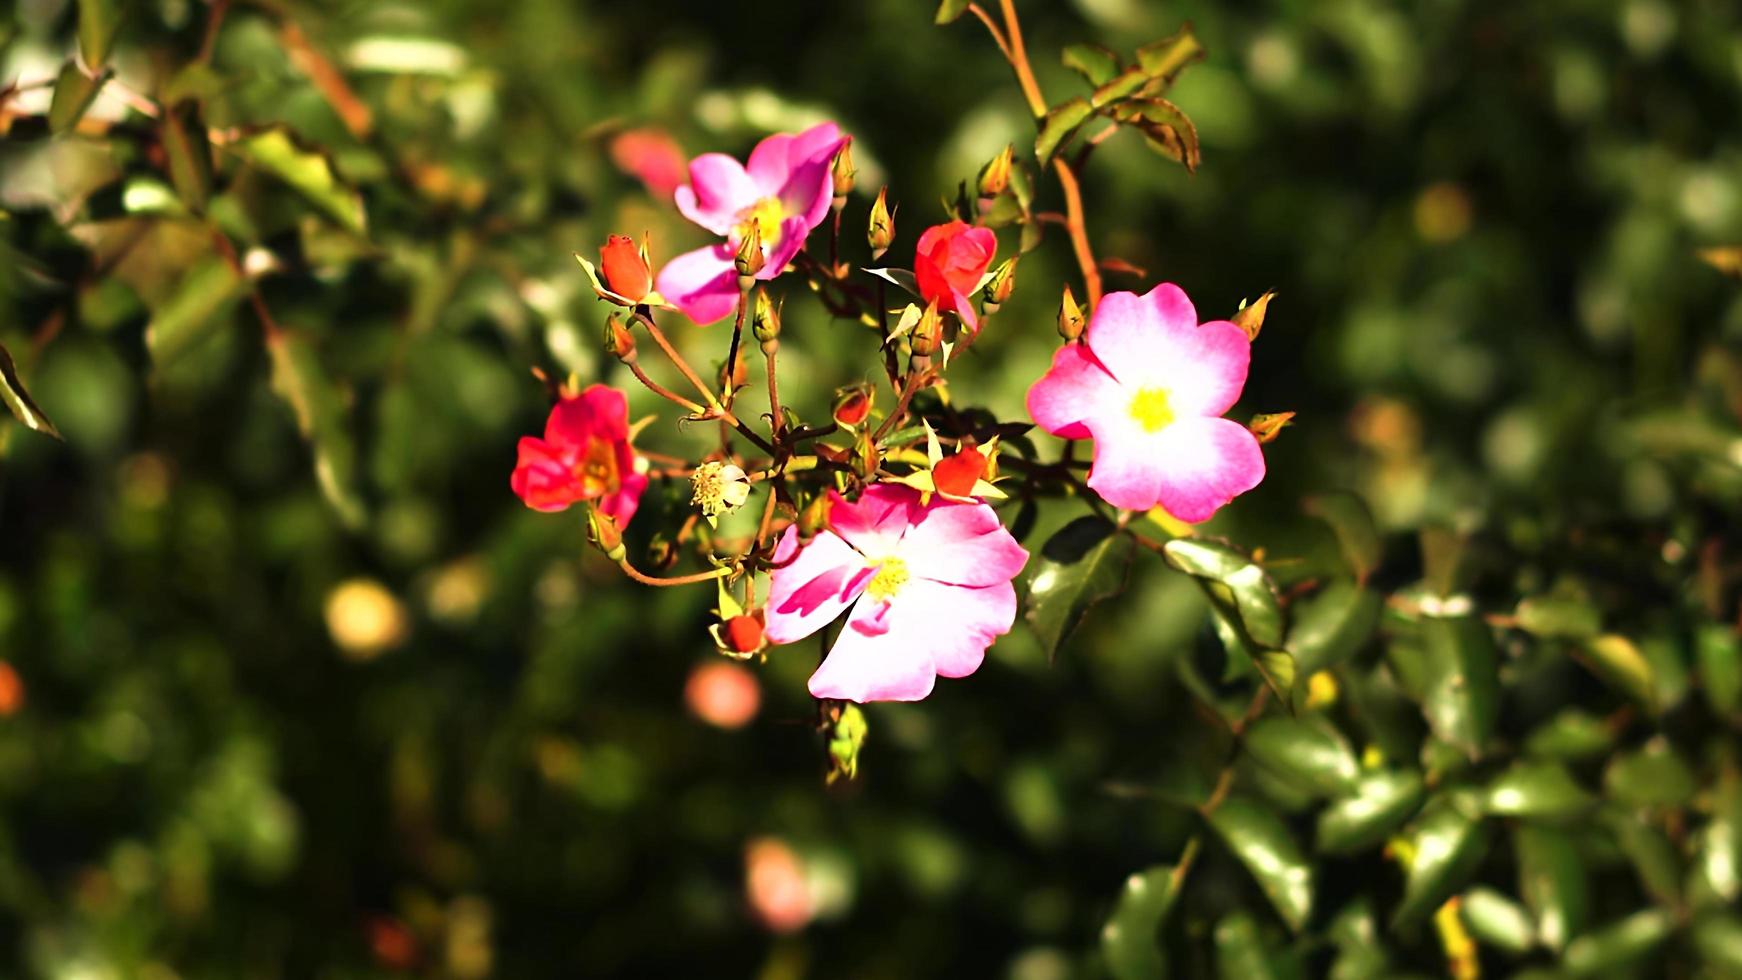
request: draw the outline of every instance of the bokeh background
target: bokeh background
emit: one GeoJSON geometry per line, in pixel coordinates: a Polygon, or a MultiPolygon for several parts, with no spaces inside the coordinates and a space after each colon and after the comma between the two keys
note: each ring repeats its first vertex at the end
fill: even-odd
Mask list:
{"type": "MultiPolygon", "coordinates": [[[[1124,595],[1099,606],[1053,660],[1021,624],[976,673],[916,705],[873,706],[859,780],[826,787],[805,645],[725,675],[707,634],[709,589],[641,590],[588,552],[577,516],[531,514],[507,489],[517,436],[541,428],[546,395],[528,369],[634,386],[596,347],[603,315],[572,258],[614,232],[651,233],[656,260],[705,242],[669,205],[669,150],[745,152],[760,136],[834,118],[852,135],[861,172],[842,240],[856,263],[869,196],[889,185],[902,264],[961,179],[1033,128],[1005,63],[973,20],[936,28],[927,1],[234,3],[208,43],[211,5],[197,0],[134,0],[124,10],[108,62],[133,93],[182,106],[188,128],[295,134],[294,142],[221,147],[204,219],[192,216],[165,136],[110,85],[69,132],[48,132],[49,89],[18,92],[0,114],[0,339],[64,443],[5,422],[0,460],[0,974],[66,978],[662,975],[1104,976],[1103,930],[1131,873],[1177,859],[1226,742],[1218,700],[1251,690],[1185,680],[1221,651],[1195,583],[1140,554],[1124,595]],[[233,244],[290,341],[273,353],[211,226],[233,244]]],[[[1731,912],[1742,829],[1734,687],[1738,503],[1742,501],[1742,291],[1695,253],[1742,241],[1742,10],[1725,0],[1182,2],[1019,2],[1041,83],[1053,101],[1084,91],[1057,51],[1083,41],[1127,51],[1191,21],[1209,53],[1170,93],[1199,125],[1204,163],[1194,176],[1123,135],[1097,149],[1084,181],[1096,249],[1146,270],[1109,288],[1180,282],[1209,319],[1276,288],[1240,412],[1299,412],[1269,453],[1269,479],[1208,529],[1266,554],[1281,585],[1308,592],[1337,565],[1335,540],[1301,502],[1331,489],[1359,493],[1384,534],[1375,590],[1403,591],[1424,574],[1416,531],[1447,526],[1486,543],[1470,586],[1488,614],[1552,590],[1638,646],[1612,685],[1579,652],[1580,630],[1499,631],[1500,713],[1486,758],[1450,760],[1409,698],[1347,693],[1408,680],[1409,623],[1350,640],[1320,713],[1367,766],[1424,771],[1430,786],[1480,787],[1525,755],[1571,774],[1578,804],[1521,813],[1478,801],[1481,843],[1430,889],[1434,903],[1477,886],[1514,934],[1387,922],[1410,883],[1408,846],[1321,856],[1312,842],[1321,797],[1248,767],[1235,783],[1295,838],[1317,882],[1312,915],[1298,932],[1272,908],[1237,845],[1211,837],[1161,938],[1178,975],[1444,975],[1448,970],[1734,977],[1742,965],[1742,928],[1731,912]]],[[[953,398],[1013,420],[1052,352],[1059,288],[1077,275],[1057,229],[1021,263],[1016,296],[952,377],[953,398]]],[[[827,316],[787,281],[786,401],[820,419],[835,386],[876,376],[874,334],[827,316]]],[[[81,3],[19,0],[0,12],[0,81],[51,79],[77,48],[81,3]]],[[[695,445],[659,401],[634,395],[646,446],[680,454],[695,445]]],[[[672,328],[698,362],[721,358],[726,329],[672,328]]],[[[675,485],[643,504],[642,536],[685,505],[675,485]]],[[[1082,505],[1043,507],[1030,550],[1082,505]]]]}

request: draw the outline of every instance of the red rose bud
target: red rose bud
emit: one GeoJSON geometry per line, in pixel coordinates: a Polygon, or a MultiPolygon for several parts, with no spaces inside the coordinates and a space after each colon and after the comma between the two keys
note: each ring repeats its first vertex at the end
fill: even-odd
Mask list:
{"type": "Polygon", "coordinates": [[[600,268],[607,288],[630,301],[639,303],[652,289],[652,273],[647,260],[630,237],[623,235],[610,235],[600,250],[600,268]]]}
{"type": "Polygon", "coordinates": [[[636,351],[634,337],[625,325],[620,314],[613,312],[608,316],[604,329],[604,350],[609,354],[627,363],[635,359],[636,351]]]}
{"type": "Polygon", "coordinates": [[[752,615],[738,615],[726,621],[721,632],[732,652],[743,654],[754,654],[764,647],[764,627],[759,617],[752,615]]]}
{"type": "Polygon", "coordinates": [[[873,403],[873,391],[867,386],[862,385],[842,390],[837,395],[833,410],[833,420],[844,428],[853,429],[863,423],[869,416],[873,403]]]}
{"type": "Polygon", "coordinates": [[[845,205],[844,199],[854,189],[856,172],[851,155],[851,141],[849,138],[837,153],[832,164],[831,173],[833,184],[834,206],[838,208],[845,205]]]}
{"type": "Polygon", "coordinates": [[[1064,289],[1058,316],[1058,332],[1065,341],[1074,342],[1081,337],[1086,325],[1085,317],[1076,302],[1068,284],[1064,289]]]}
{"type": "Polygon", "coordinates": [[[870,212],[867,237],[873,260],[880,259],[890,246],[895,236],[895,227],[893,221],[893,213],[886,204],[887,187],[881,188],[870,212]]]}
{"type": "Polygon", "coordinates": [[[993,198],[1003,193],[1009,184],[1013,159],[1013,147],[1007,144],[1001,153],[988,162],[980,172],[978,180],[979,195],[983,198],[993,198]]]}
{"type": "Polygon", "coordinates": [[[990,229],[972,226],[957,220],[929,228],[921,236],[916,246],[914,272],[920,294],[925,301],[936,301],[940,312],[954,312],[972,329],[975,322],[970,300],[992,260],[997,246],[996,235],[990,229]]]}
{"type": "Polygon", "coordinates": [[[932,474],[934,485],[939,492],[956,497],[972,497],[975,484],[986,474],[987,458],[973,445],[965,443],[959,451],[941,460],[933,467],[932,474]]]}
{"type": "Polygon", "coordinates": [[[734,266],[740,278],[741,288],[746,288],[744,281],[752,278],[764,268],[766,260],[762,247],[762,237],[759,219],[752,218],[748,223],[748,230],[741,240],[734,258],[734,266]]]}

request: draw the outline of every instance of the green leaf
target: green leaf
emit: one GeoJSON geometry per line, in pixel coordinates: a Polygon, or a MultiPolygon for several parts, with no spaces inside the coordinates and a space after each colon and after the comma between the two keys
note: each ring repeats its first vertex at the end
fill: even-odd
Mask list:
{"type": "Polygon", "coordinates": [[[1649,742],[1638,751],[1619,755],[1610,762],[1604,776],[1606,794],[1614,800],[1633,807],[1678,807],[1686,804],[1697,790],[1695,775],[1684,760],[1660,737],[1649,742]]]}
{"type": "Polygon", "coordinates": [[[1608,752],[1613,745],[1614,735],[1602,719],[1574,707],[1564,710],[1532,732],[1526,743],[1526,752],[1537,757],[1567,760],[1580,760],[1602,755],[1608,752]]]}
{"type": "Polygon", "coordinates": [[[1742,781],[1732,771],[1723,777],[1713,796],[1712,818],[1697,834],[1692,869],[1686,891],[1691,902],[1698,905],[1717,904],[1732,904],[1742,898],[1742,781]]]}
{"type": "Polygon", "coordinates": [[[1024,617],[1050,656],[1054,656],[1090,606],[1123,592],[1135,545],[1132,539],[1101,518],[1089,516],[1076,519],[1054,534],[1043,546],[1028,585],[1024,617]]]}
{"type": "Polygon", "coordinates": [[[1634,965],[1668,939],[1675,927],[1673,916],[1665,910],[1652,909],[1638,912],[1620,921],[1581,937],[1568,945],[1563,960],[1564,967],[1572,976],[1587,976],[1603,974],[1633,975],[1626,968],[1634,965]]]}
{"type": "Polygon", "coordinates": [[[111,51],[123,16],[121,0],[79,0],[78,35],[80,55],[86,65],[94,71],[104,66],[111,51]]]}
{"type": "Polygon", "coordinates": [[[1379,938],[1379,930],[1368,899],[1359,897],[1337,912],[1330,925],[1330,938],[1339,951],[1329,973],[1330,980],[1379,980],[1390,975],[1388,959],[1379,938]]]}
{"type": "Polygon", "coordinates": [[[1075,97],[1051,108],[1042,121],[1035,145],[1035,154],[1042,164],[1048,163],[1059,148],[1071,138],[1076,132],[1093,114],[1093,108],[1087,100],[1081,97],[1075,97]]]}
{"type": "Polygon", "coordinates": [[[1173,35],[1144,45],[1136,50],[1136,55],[1140,66],[1153,77],[1162,79],[1169,85],[1180,71],[1191,63],[1202,60],[1207,54],[1196,37],[1190,24],[1185,25],[1173,35]]]}
{"type": "Polygon", "coordinates": [[[934,19],[934,24],[941,25],[952,23],[966,13],[971,0],[942,0],[936,12],[934,19]]]}
{"type": "Polygon", "coordinates": [[[1136,92],[1151,81],[1150,76],[1141,67],[1133,66],[1100,84],[1090,96],[1090,105],[1100,108],[1127,98],[1136,92]]]}
{"type": "Polygon", "coordinates": [[[177,284],[167,300],[156,307],[145,331],[146,346],[154,364],[161,366],[168,363],[202,339],[224,321],[222,314],[246,292],[247,284],[231,263],[219,255],[208,255],[194,264],[177,284]]]}
{"type": "Polygon", "coordinates": [[[1342,491],[1309,497],[1305,503],[1306,512],[1326,523],[1335,535],[1342,558],[1358,581],[1363,583],[1378,565],[1382,556],[1382,540],[1370,510],[1363,500],[1354,493],[1342,491]]]}
{"type": "Polygon", "coordinates": [[[1564,820],[1584,812],[1595,802],[1595,798],[1576,782],[1564,766],[1557,762],[1537,761],[1522,761],[1514,764],[1488,785],[1486,803],[1487,812],[1493,815],[1550,820],[1564,820]]]}
{"type": "Polygon", "coordinates": [[[1173,902],[1173,866],[1157,866],[1129,877],[1101,934],[1101,949],[1110,973],[1118,980],[1140,980],[1167,976],[1167,962],[1160,949],[1158,931],[1173,902]]]}
{"type": "Polygon", "coordinates": [[[1425,785],[1419,773],[1410,770],[1373,772],[1363,777],[1353,795],[1330,804],[1319,815],[1316,838],[1318,851],[1336,854],[1347,854],[1379,845],[1416,813],[1425,797],[1425,785]]]}
{"type": "Polygon", "coordinates": [[[340,179],[330,158],[323,153],[299,145],[284,128],[279,127],[257,132],[230,145],[242,158],[288,184],[319,210],[350,232],[362,236],[366,234],[366,217],[361,196],[340,179]]]}
{"type": "Polygon", "coordinates": [[[1607,815],[1607,824],[1615,836],[1617,844],[1633,866],[1647,892],[1658,902],[1673,907],[1679,906],[1681,901],[1683,869],[1675,847],[1661,830],[1633,814],[1613,808],[1607,815]]]}
{"type": "Polygon", "coordinates": [[[1311,911],[1314,885],[1312,871],[1280,817],[1271,810],[1243,798],[1228,798],[1209,817],[1210,824],[1252,875],[1285,922],[1297,933],[1304,927],[1311,911]]]}
{"type": "Polygon", "coordinates": [[[1283,625],[1280,605],[1267,573],[1244,553],[1223,543],[1199,539],[1178,538],[1164,544],[1163,557],[1171,566],[1194,577],[1210,600],[1213,613],[1234,637],[1283,704],[1290,704],[1291,691],[1298,672],[1292,656],[1282,649],[1283,625]]]}
{"type": "Polygon", "coordinates": [[[1223,980],[1273,980],[1282,976],[1265,949],[1257,924],[1251,915],[1241,912],[1223,918],[1216,926],[1214,936],[1217,953],[1218,975],[1223,980]]]}
{"type": "Polygon", "coordinates": [[[1561,829],[1520,823],[1513,830],[1514,851],[1517,857],[1520,893],[1536,918],[1540,939],[1552,949],[1562,949],[1583,930],[1589,912],[1589,894],[1585,865],[1572,839],[1561,829]]]}
{"type": "Polygon", "coordinates": [[[0,344],[0,397],[14,416],[28,428],[59,440],[63,438],[57,428],[38,407],[23,384],[12,358],[4,346],[0,344]]]}
{"type": "Polygon", "coordinates": [[[1563,596],[1537,596],[1524,599],[1519,602],[1513,614],[1520,629],[1542,638],[1581,640],[1589,639],[1601,631],[1601,617],[1597,609],[1587,601],[1563,596]]]}
{"type": "Polygon", "coordinates": [[[1285,648],[1294,656],[1300,674],[1309,677],[1319,671],[1339,665],[1355,655],[1372,637],[1377,628],[1382,610],[1382,599],[1376,592],[1347,579],[1337,579],[1311,597],[1297,602],[1291,608],[1292,623],[1285,648]]]}
{"type": "Polygon", "coordinates": [[[1731,977],[1742,976],[1742,919],[1733,914],[1711,913],[1698,917],[1689,933],[1692,945],[1710,971],[1710,975],[1717,977],[1731,977]]]}
{"type": "Polygon", "coordinates": [[[1695,653],[1705,698],[1714,712],[1722,716],[1736,716],[1742,709],[1742,648],[1734,629],[1725,625],[1707,624],[1700,628],[1695,639],[1695,653]]]}
{"type": "Polygon", "coordinates": [[[318,360],[315,349],[301,335],[280,331],[267,340],[272,362],[272,388],[292,408],[299,430],[312,449],[316,478],[323,495],[348,527],[359,528],[365,520],[365,508],[357,488],[356,451],[348,430],[348,409],[341,391],[330,381],[318,360]]]}
{"type": "Polygon", "coordinates": [[[212,163],[207,131],[200,115],[198,103],[190,100],[165,109],[160,120],[160,140],[167,157],[172,182],[184,202],[196,213],[202,213],[211,194],[212,180],[212,163]]]}
{"type": "Polygon", "coordinates": [[[1176,105],[1158,96],[1121,102],[1114,111],[1114,117],[1121,123],[1140,130],[1146,137],[1153,150],[1185,166],[1188,172],[1194,172],[1201,161],[1201,155],[1197,131],[1189,117],[1176,105]]]}
{"type": "Polygon", "coordinates": [[[1459,912],[1467,928],[1480,943],[1513,955],[1525,953],[1536,943],[1535,926],[1528,912],[1519,903],[1491,888],[1476,887],[1463,894],[1459,906],[1459,912]]]}
{"type": "Polygon", "coordinates": [[[1258,762],[1286,781],[1298,783],[1313,794],[1321,797],[1345,794],[1354,791],[1360,776],[1359,765],[1351,748],[1338,732],[1328,724],[1278,715],[1262,718],[1246,732],[1243,743],[1247,752],[1258,762]]]}
{"type": "Polygon", "coordinates": [[[1418,926],[1452,894],[1464,886],[1485,854],[1488,846],[1488,833],[1474,799],[1462,794],[1438,796],[1429,803],[1416,822],[1411,839],[1413,856],[1407,873],[1404,895],[1393,916],[1394,927],[1408,930],[1418,926]]]}
{"type": "Polygon", "coordinates": [[[1622,635],[1606,634],[1583,643],[1584,662],[1606,682],[1620,690],[1654,715],[1658,710],[1657,688],[1653,671],[1649,663],[1632,642],[1622,635]]]}
{"type": "Polygon", "coordinates": [[[94,101],[112,72],[108,68],[99,69],[93,77],[80,69],[75,61],[69,60],[63,66],[54,85],[48,118],[51,132],[58,134],[72,130],[94,101]]]}
{"type": "Polygon", "coordinates": [[[1435,734],[1473,759],[1480,756],[1498,721],[1499,686],[1497,650],[1488,627],[1475,616],[1427,617],[1421,624],[1425,673],[1422,697],[1423,712],[1435,734]]]}
{"type": "Polygon", "coordinates": [[[1062,64],[1080,74],[1091,86],[1100,87],[1121,72],[1121,59],[1117,53],[1105,47],[1094,44],[1077,44],[1068,46],[1062,52],[1062,64]]]}

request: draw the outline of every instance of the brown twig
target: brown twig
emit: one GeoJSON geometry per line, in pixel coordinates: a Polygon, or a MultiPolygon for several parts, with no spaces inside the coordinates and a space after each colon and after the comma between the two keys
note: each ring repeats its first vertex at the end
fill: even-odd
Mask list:
{"type": "MultiPolygon", "coordinates": [[[[1027,55],[1013,0],[1000,0],[1000,6],[1004,21],[1006,39],[1003,51],[1015,72],[1031,112],[1037,119],[1046,116],[1047,104],[1036,79],[1027,55]]],[[[997,34],[994,30],[994,39],[997,40],[997,34]]]]}
{"type": "Polygon", "coordinates": [[[703,382],[686,360],[676,350],[662,331],[642,307],[632,313],[633,318],[643,325],[668,358],[707,402],[707,409],[738,431],[743,436],[772,457],[777,455],[774,446],[747,426],[716,398],[710,386],[703,382]]]}
{"type": "Polygon", "coordinates": [[[700,404],[676,394],[650,378],[635,358],[624,362],[639,381],[654,394],[684,408],[692,414],[700,414],[705,410],[700,404]]]}
{"type": "Polygon", "coordinates": [[[1062,156],[1054,158],[1054,167],[1065,197],[1067,212],[1066,226],[1078,264],[1084,279],[1088,306],[1090,312],[1097,306],[1102,294],[1102,277],[1088,238],[1079,182],[1069,164],[1062,156]]]}
{"type": "Polygon", "coordinates": [[[710,581],[732,574],[729,568],[718,568],[705,572],[700,572],[682,576],[661,578],[647,575],[634,567],[626,557],[618,561],[619,567],[632,579],[643,584],[659,587],[673,587],[710,581]]]}

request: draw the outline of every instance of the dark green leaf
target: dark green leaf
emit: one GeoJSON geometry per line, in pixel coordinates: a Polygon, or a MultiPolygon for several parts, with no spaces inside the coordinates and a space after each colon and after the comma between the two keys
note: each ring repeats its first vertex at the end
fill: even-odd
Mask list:
{"type": "Polygon", "coordinates": [[[1481,943],[1514,955],[1525,953],[1536,944],[1535,926],[1528,912],[1519,904],[1492,888],[1476,887],[1461,896],[1459,912],[1471,934],[1481,943]]]}
{"type": "Polygon", "coordinates": [[[1604,777],[1605,791],[1611,799],[1634,807],[1674,807],[1684,805],[1696,791],[1696,780],[1688,764],[1660,737],[1637,751],[1616,756],[1609,764],[1604,777]]]}
{"type": "Polygon", "coordinates": [[[1547,758],[1574,760],[1589,758],[1607,753],[1615,740],[1613,734],[1603,720],[1578,709],[1570,708],[1563,711],[1531,733],[1526,744],[1526,751],[1532,755],[1547,758]]]}
{"type": "Polygon", "coordinates": [[[934,18],[934,24],[941,25],[952,23],[966,13],[970,4],[970,0],[941,0],[934,18]]]}
{"type": "Polygon", "coordinates": [[[104,66],[111,51],[123,16],[122,0],[79,0],[78,37],[81,58],[93,71],[104,66]]]}
{"type": "Polygon", "coordinates": [[[1136,50],[1138,63],[1153,77],[1159,78],[1170,84],[1184,67],[1205,57],[1205,50],[1196,38],[1191,25],[1187,24],[1173,35],[1144,45],[1136,50]]]}
{"type": "Polygon", "coordinates": [[[58,439],[62,438],[57,428],[38,407],[23,384],[12,358],[4,346],[0,344],[0,397],[14,416],[28,428],[58,439]]]}
{"type": "Polygon", "coordinates": [[[1594,803],[1594,797],[1576,782],[1564,766],[1557,762],[1517,762],[1488,785],[1486,802],[1487,812],[1494,815],[1551,820],[1563,820],[1583,812],[1594,803]]]}
{"type": "Polygon", "coordinates": [[[1481,754],[1497,723],[1499,694],[1498,653],[1488,627],[1475,616],[1436,617],[1425,618],[1421,625],[1425,672],[1422,702],[1424,713],[1435,734],[1473,759],[1481,754]]]}
{"type": "Polygon", "coordinates": [[[1043,546],[1029,582],[1024,616],[1050,657],[1054,655],[1091,605],[1123,592],[1135,544],[1129,536],[1118,533],[1111,523],[1093,516],[1076,519],[1054,534],[1043,546]]]}
{"type": "Polygon", "coordinates": [[[1359,765],[1349,745],[1333,727],[1323,722],[1273,715],[1260,720],[1246,732],[1243,745],[1254,759],[1284,780],[1297,783],[1316,796],[1333,796],[1353,791],[1360,776],[1359,765]]]}
{"type": "Polygon", "coordinates": [[[1062,51],[1062,61],[1065,66],[1077,72],[1092,86],[1099,87],[1121,72],[1121,59],[1117,53],[1100,45],[1090,44],[1069,45],[1062,51]]]}
{"type": "Polygon", "coordinates": [[[1702,690],[1713,711],[1720,715],[1735,716],[1742,708],[1742,647],[1734,630],[1728,626],[1708,624],[1700,629],[1696,636],[1695,648],[1702,690]]]}
{"type": "Polygon", "coordinates": [[[301,146],[283,128],[274,128],[250,135],[232,144],[232,148],[244,159],[288,184],[318,209],[347,230],[360,236],[366,234],[366,221],[362,199],[356,190],[341,181],[330,159],[324,153],[301,146]]]}
{"type": "Polygon", "coordinates": [[[211,193],[212,181],[212,163],[207,131],[196,102],[186,101],[175,106],[166,108],[160,120],[160,139],[167,158],[172,182],[184,202],[196,213],[203,212],[211,193]]]}
{"type": "Polygon", "coordinates": [[[1273,586],[1263,569],[1242,552],[1226,544],[1200,539],[1178,538],[1164,544],[1164,557],[1170,565],[1196,578],[1211,602],[1213,612],[1227,629],[1235,634],[1242,652],[1250,658],[1279,699],[1288,704],[1297,672],[1292,656],[1280,648],[1283,634],[1282,612],[1273,586]]]}
{"type": "Polygon", "coordinates": [[[1306,512],[1325,522],[1335,534],[1344,561],[1359,582],[1364,582],[1381,561],[1382,540],[1370,510],[1362,499],[1355,494],[1345,491],[1318,495],[1307,499],[1305,506],[1306,512]]]}
{"type": "Polygon", "coordinates": [[[1076,132],[1093,114],[1093,108],[1085,98],[1075,97],[1051,108],[1042,121],[1040,131],[1036,138],[1035,153],[1042,164],[1048,163],[1061,146],[1071,138],[1076,132]]]}
{"type": "Polygon", "coordinates": [[[1412,770],[1374,772],[1363,777],[1353,796],[1330,803],[1320,814],[1317,826],[1317,846],[1320,851],[1338,854],[1350,853],[1379,845],[1416,813],[1425,795],[1425,788],[1421,776],[1412,770]]]}
{"type": "Polygon", "coordinates": [[[1672,907],[1680,905],[1683,873],[1681,862],[1674,846],[1662,831],[1633,814],[1614,809],[1607,814],[1607,824],[1613,833],[1622,852],[1627,855],[1647,892],[1659,903],[1672,907]]]}
{"type": "Polygon", "coordinates": [[[1330,926],[1331,939],[1339,951],[1329,973],[1330,980],[1378,980],[1389,975],[1388,958],[1380,942],[1377,923],[1367,898],[1357,898],[1337,913],[1330,926]]]}
{"type": "Polygon", "coordinates": [[[1513,831],[1514,850],[1518,861],[1519,890],[1535,917],[1540,939],[1552,949],[1562,949],[1583,930],[1589,910],[1588,882],[1584,863],[1573,841],[1562,829],[1520,823],[1513,831]]]}
{"type": "Polygon", "coordinates": [[[1601,630],[1601,618],[1597,609],[1587,601],[1563,596],[1537,596],[1527,598],[1519,602],[1513,614],[1520,629],[1540,637],[1562,639],[1583,640],[1594,636],[1601,630]]]}
{"type": "Polygon", "coordinates": [[[1620,921],[1581,937],[1568,945],[1562,962],[1572,976],[1585,976],[1614,973],[1634,965],[1668,939],[1675,927],[1673,916],[1664,910],[1652,909],[1638,912],[1620,921]]]}
{"type": "Polygon", "coordinates": [[[1411,836],[1413,857],[1408,868],[1404,895],[1393,916],[1393,927],[1411,929],[1420,924],[1452,894],[1465,885],[1489,847],[1487,828],[1480,816],[1476,800],[1462,795],[1441,795],[1431,801],[1416,822],[1411,836]]]}
{"type": "Polygon", "coordinates": [[[1339,665],[1355,654],[1370,640],[1378,626],[1383,601],[1377,593],[1350,580],[1338,579],[1314,595],[1291,606],[1292,622],[1286,646],[1293,655],[1300,673],[1308,677],[1319,671],[1339,665]]]}
{"type": "Polygon", "coordinates": [[[1221,920],[1215,928],[1214,937],[1217,953],[1218,975],[1223,980],[1264,980],[1281,977],[1264,947],[1257,924],[1251,916],[1245,913],[1236,913],[1221,920]]]}
{"type": "Polygon", "coordinates": [[[1242,797],[1226,799],[1209,817],[1210,824],[1253,876],[1285,922],[1297,932],[1303,928],[1311,912],[1313,889],[1312,871],[1280,817],[1269,809],[1242,797]]]}
{"type": "Polygon", "coordinates": [[[160,366],[169,363],[224,321],[223,312],[246,293],[247,284],[231,264],[221,256],[208,255],[192,266],[174,289],[167,301],[159,304],[146,328],[145,341],[154,363],[160,366]]]}
{"type": "Polygon", "coordinates": [[[299,430],[311,446],[317,482],[324,496],[348,527],[360,527],[366,515],[357,487],[356,453],[348,429],[348,410],[341,391],[330,381],[319,362],[313,347],[300,335],[280,332],[269,338],[268,346],[272,361],[272,387],[293,410],[299,430]]]}
{"type": "Polygon", "coordinates": [[[54,86],[49,114],[49,123],[51,131],[58,134],[71,130],[83,116],[95,99],[111,73],[107,68],[99,69],[95,76],[88,75],[80,69],[75,61],[70,60],[63,65],[54,86]]]}
{"type": "Polygon", "coordinates": [[[1174,899],[1171,866],[1158,866],[1128,877],[1111,915],[1101,934],[1101,948],[1110,972],[1117,980],[1138,980],[1166,977],[1167,963],[1160,950],[1158,930],[1174,899]]]}

